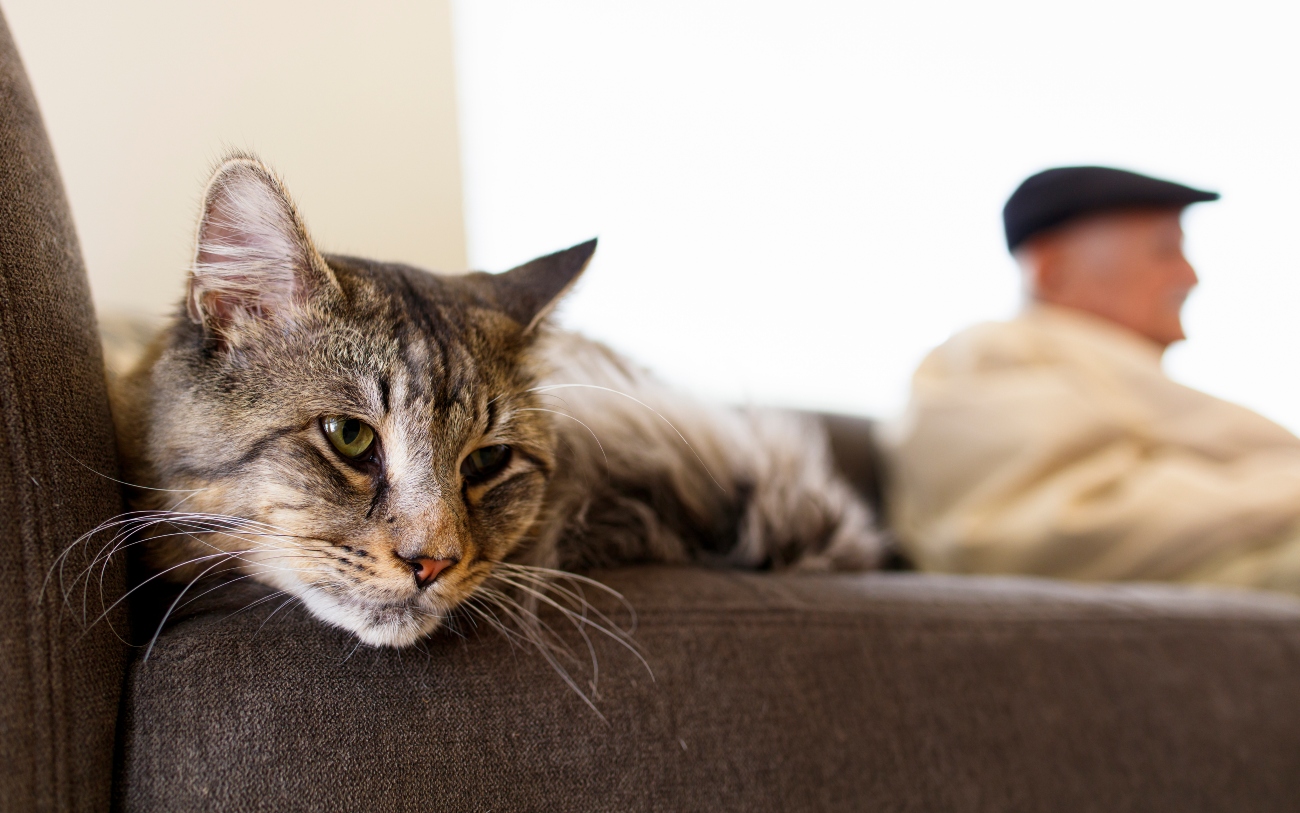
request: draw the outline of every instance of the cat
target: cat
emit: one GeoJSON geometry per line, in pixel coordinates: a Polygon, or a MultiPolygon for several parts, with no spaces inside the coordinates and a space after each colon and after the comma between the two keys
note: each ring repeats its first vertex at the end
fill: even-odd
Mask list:
{"type": "Polygon", "coordinates": [[[205,191],[185,300],[133,370],[114,383],[113,410],[133,508],[131,527],[143,534],[149,565],[162,575],[185,582],[221,574],[254,579],[299,599],[315,617],[375,646],[405,647],[432,633],[479,592],[515,588],[535,593],[540,574],[631,562],[700,562],[752,568],[867,569],[878,566],[884,552],[870,510],[832,466],[826,436],[815,419],[783,411],[709,407],[676,393],[607,347],[553,326],[550,312],[583,272],[596,248],[595,239],[498,274],[439,275],[408,266],[319,253],[279,176],[251,154],[232,154],[217,167],[205,191]]]}

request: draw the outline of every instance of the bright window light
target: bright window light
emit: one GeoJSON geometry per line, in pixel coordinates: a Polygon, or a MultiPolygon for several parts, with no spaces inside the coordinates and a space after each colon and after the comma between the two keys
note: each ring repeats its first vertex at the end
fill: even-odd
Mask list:
{"type": "Polygon", "coordinates": [[[1018,308],[1019,280],[1001,241],[1000,206],[1021,178],[1046,166],[1100,162],[1223,192],[1222,202],[1194,207],[1185,219],[1188,251],[1203,280],[1185,312],[1190,340],[1170,351],[1166,367],[1178,380],[1254,408],[1300,430],[1300,387],[1292,370],[1300,345],[1300,272],[1292,236],[1300,219],[1300,118],[1296,111],[1296,7],[1280,4],[1094,3],[636,3],[475,0],[454,6],[470,264],[495,271],[599,234],[597,261],[561,313],[562,323],[608,342],[678,384],[712,397],[889,416],[902,408],[911,371],[929,349],[966,324],[1008,317],[1018,308]]]}

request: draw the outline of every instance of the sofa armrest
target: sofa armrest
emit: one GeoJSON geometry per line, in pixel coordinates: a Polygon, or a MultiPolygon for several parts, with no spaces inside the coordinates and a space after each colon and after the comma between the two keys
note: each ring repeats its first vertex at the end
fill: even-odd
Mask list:
{"type": "MultiPolygon", "coordinates": [[[[0,17],[0,441],[0,642],[0,810],[105,810],[110,799],[115,727],[127,651],[115,632],[126,634],[121,611],[84,632],[80,598],[65,606],[60,580],[45,584],[59,554],[85,532],[122,509],[112,427],[88,285],[67,203],[37,107],[9,31],[0,17]]],[[[94,581],[86,609],[93,616],[122,593],[121,562],[108,563],[102,587],[94,581]]],[[[80,546],[65,563],[69,579],[89,565],[92,549],[80,546]]]]}

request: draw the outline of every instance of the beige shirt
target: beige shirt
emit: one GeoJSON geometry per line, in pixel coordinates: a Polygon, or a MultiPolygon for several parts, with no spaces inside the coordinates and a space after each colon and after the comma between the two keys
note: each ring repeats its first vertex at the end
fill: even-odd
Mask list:
{"type": "Polygon", "coordinates": [[[883,439],[891,465],[891,512],[905,549],[922,569],[963,573],[1022,573],[1081,579],[1199,580],[1300,590],[1300,546],[1294,531],[1300,522],[1300,438],[1256,413],[1173,382],[1162,372],[1160,348],[1133,332],[1083,312],[1036,305],[1014,320],[977,326],[960,333],[932,352],[914,374],[911,402],[904,416],[885,430],[883,439]]]}

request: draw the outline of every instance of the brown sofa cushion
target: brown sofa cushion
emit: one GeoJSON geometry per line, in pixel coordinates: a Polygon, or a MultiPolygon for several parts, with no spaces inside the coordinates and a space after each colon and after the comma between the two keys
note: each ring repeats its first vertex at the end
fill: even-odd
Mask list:
{"type": "MultiPolygon", "coordinates": [[[[41,589],[58,553],[86,531],[123,508],[117,483],[93,472],[116,476],[114,443],[88,287],[66,201],[32,93],[4,21],[0,22],[0,447],[0,687],[0,810],[103,810],[109,802],[114,731],[126,649],[107,624],[100,624],[82,638],[81,607],[63,608],[58,583],[41,589]]],[[[104,585],[109,602],[122,593],[120,568],[109,567],[104,585]]],[[[67,563],[70,575],[86,565],[82,550],[67,563]]],[[[99,585],[95,585],[90,610],[99,608],[99,585]]],[[[124,630],[120,612],[112,620],[124,630]]]]}
{"type": "Polygon", "coordinates": [[[1300,604],[1282,596],[1202,592],[1168,587],[1082,587],[1018,579],[971,579],[903,574],[786,576],[647,566],[601,574],[639,610],[638,639],[655,677],[613,642],[598,638],[600,721],[533,652],[516,649],[489,630],[464,629],[410,651],[355,649],[349,635],[326,629],[296,608],[273,601],[232,616],[249,598],[232,596],[169,626],[148,662],[133,664],[128,682],[119,801],[126,810],[1034,810],[1291,810],[1300,794],[1300,604]]]}

